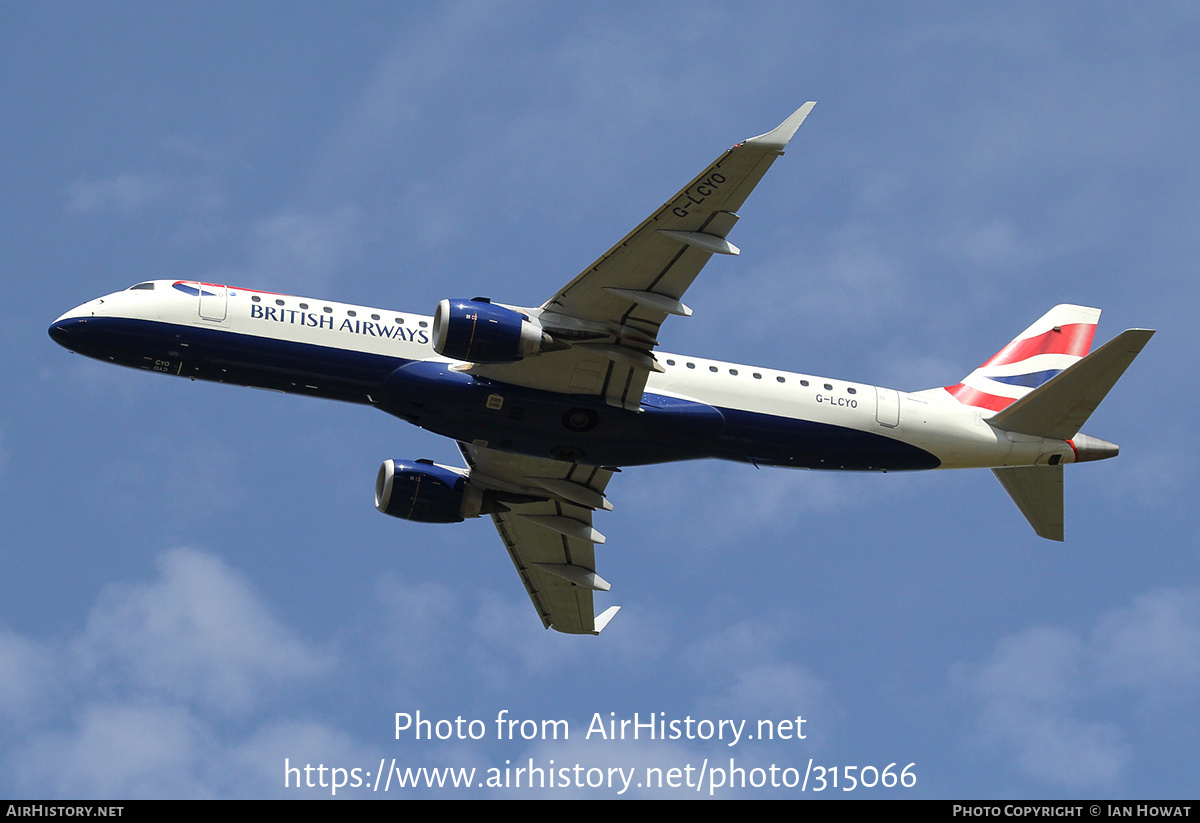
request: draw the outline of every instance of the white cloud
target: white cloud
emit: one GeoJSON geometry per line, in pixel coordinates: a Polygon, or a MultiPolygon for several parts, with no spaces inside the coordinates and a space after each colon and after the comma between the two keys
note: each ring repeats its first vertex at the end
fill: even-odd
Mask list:
{"type": "Polygon", "coordinates": [[[974,268],[980,267],[1009,272],[1038,257],[1039,252],[1031,241],[1021,236],[1020,230],[1007,220],[996,218],[982,224],[969,227],[943,237],[941,244],[943,250],[953,258],[957,258],[974,268]]]}
{"type": "Polygon", "coordinates": [[[1194,485],[1195,463],[1194,456],[1198,451],[1193,433],[1178,427],[1164,428],[1154,427],[1152,439],[1147,438],[1128,454],[1122,453],[1122,483],[1098,487],[1097,492],[1125,508],[1131,500],[1144,509],[1171,510],[1190,505],[1194,485]]]}
{"type": "Polygon", "coordinates": [[[453,620],[460,607],[457,596],[452,590],[436,582],[409,583],[388,572],[378,582],[376,594],[380,603],[386,608],[385,617],[391,631],[400,636],[428,638],[436,642],[438,638],[445,630],[441,628],[453,620]]]}
{"type": "Polygon", "coordinates": [[[29,793],[100,798],[153,797],[209,797],[211,793],[204,781],[205,764],[217,760],[209,730],[184,707],[154,702],[84,706],[69,732],[50,731],[37,735],[20,751],[16,767],[19,782],[29,793]]]}
{"type": "Polygon", "coordinates": [[[1086,660],[1083,642],[1069,632],[1041,627],[1004,640],[991,658],[968,677],[968,687],[980,704],[978,732],[985,742],[1014,750],[1017,765],[1031,778],[1075,791],[1112,788],[1130,756],[1115,725],[1081,720],[1075,716],[1074,705],[1084,684],[1079,670],[1086,660]]]}
{"type": "Polygon", "coordinates": [[[206,175],[185,175],[154,171],[123,171],[108,177],[92,180],[79,180],[71,184],[67,193],[67,210],[72,213],[83,214],[114,213],[127,216],[145,212],[153,208],[164,206],[195,212],[210,212],[220,207],[223,201],[212,178],[206,175]]]}
{"type": "Polygon", "coordinates": [[[364,787],[347,785],[335,795],[332,772],[305,771],[305,766],[336,765],[345,768],[373,769],[383,754],[380,748],[361,745],[345,734],[324,724],[310,721],[284,720],[263,726],[241,743],[229,748],[221,762],[213,765],[220,774],[220,784],[229,787],[229,795],[236,796],[297,798],[302,797],[360,797],[366,794],[364,787]]]}
{"type": "Polygon", "coordinates": [[[247,275],[252,274],[262,284],[287,284],[288,290],[304,293],[315,293],[326,288],[331,278],[351,260],[359,245],[359,222],[355,208],[343,206],[320,215],[298,211],[285,211],[259,222],[249,237],[252,259],[247,275]]]}
{"type": "Polygon", "coordinates": [[[1098,651],[1100,670],[1107,682],[1132,688],[1152,697],[1192,698],[1200,686],[1200,588],[1161,589],[1138,597],[1131,606],[1104,618],[1095,630],[1093,642],[1098,651]]]}
{"type": "Polygon", "coordinates": [[[164,197],[169,187],[169,177],[160,173],[122,172],[104,179],[88,181],[80,180],[71,185],[68,192],[68,210],[76,213],[111,212],[131,213],[142,209],[164,197]]]}
{"type": "Polygon", "coordinates": [[[908,484],[882,475],[839,473],[771,468],[757,469],[750,465],[706,461],[662,466],[641,467],[622,476],[619,489],[614,482],[610,495],[617,507],[615,513],[628,522],[643,522],[643,533],[661,541],[669,550],[687,553],[699,551],[725,551],[763,535],[794,536],[796,526],[812,516],[860,510],[871,501],[908,493],[908,484]],[[672,518],[662,518],[662,512],[673,512],[672,518]]]}
{"type": "Polygon", "coordinates": [[[275,620],[250,586],[216,557],[185,548],[168,552],[159,560],[160,578],[152,583],[113,584],[105,588],[84,632],[74,645],[74,654],[84,670],[101,681],[112,681],[117,688],[181,699],[222,711],[241,711],[260,701],[263,690],[279,683],[320,674],[330,663],[325,656],[308,648],[275,620]]]}
{"type": "MultiPolygon", "coordinates": [[[[1070,717],[1036,714],[1021,716],[1019,732],[1021,739],[1017,756],[1018,765],[1029,775],[1039,780],[1073,791],[1098,790],[1114,790],[1130,759],[1130,752],[1119,731],[1113,724],[1094,722],[1089,724],[1070,717]]],[[[1009,733],[1018,733],[1018,729],[1012,728],[1009,733]]],[[[1000,718],[1001,722],[1016,718],[1000,718]]]]}
{"type": "MultiPolygon", "coordinates": [[[[282,755],[255,770],[253,759],[268,740],[295,742],[296,757],[309,754],[313,747],[303,742],[343,739],[321,726],[273,719],[264,698],[298,682],[312,682],[330,669],[330,656],[307,646],[276,620],[254,590],[218,558],[195,550],[177,549],[160,557],[158,577],[152,581],[109,585],[101,593],[84,630],[66,643],[32,641],[8,630],[0,633],[0,715],[5,721],[10,787],[16,794],[101,797],[160,797],[257,796],[268,786],[282,785],[282,755]],[[238,730],[229,721],[252,710],[256,726],[238,730]],[[228,768],[231,756],[241,767],[228,768]]],[[[344,744],[333,753],[349,752],[344,744]]]]}
{"type": "Polygon", "coordinates": [[[824,683],[803,667],[789,662],[771,661],[738,668],[729,687],[722,692],[706,697],[701,704],[711,716],[735,716],[776,721],[792,718],[799,713],[812,717],[825,702],[827,689],[824,683]]]}
{"type": "MultiPolygon", "coordinates": [[[[922,307],[913,292],[914,272],[924,265],[920,257],[904,248],[912,238],[883,231],[879,224],[854,218],[839,227],[831,227],[823,237],[805,231],[795,242],[772,241],[769,258],[759,257],[763,262],[748,269],[740,262],[735,276],[705,278],[703,299],[710,313],[720,305],[736,344],[753,343],[755,364],[774,368],[819,370],[830,367],[829,359],[854,351],[867,351],[871,337],[848,337],[847,318],[853,318],[855,331],[873,331],[882,319],[900,316],[922,317],[922,307]],[[855,350],[837,346],[852,339],[861,341],[855,350]]],[[[713,356],[728,357],[728,345],[707,352],[713,356]]]]}
{"type": "Polygon", "coordinates": [[[1200,588],[1163,589],[1137,597],[1132,606],[1102,617],[1087,639],[1059,628],[1035,628],[1003,640],[985,664],[960,670],[961,681],[978,706],[978,738],[991,746],[1012,752],[1017,767],[1033,781],[1076,791],[1116,790],[1140,756],[1129,741],[1140,731],[1135,715],[1124,714],[1121,724],[1093,708],[1100,700],[1117,698],[1120,702],[1174,706],[1193,702],[1200,679],[1200,588]],[[1106,719],[1088,718],[1089,710],[1103,715],[1106,719]]]}
{"type": "Polygon", "coordinates": [[[1062,705],[1072,697],[1072,685],[1078,678],[1082,644],[1073,634],[1062,630],[1041,628],[1031,630],[1004,640],[974,680],[974,690],[988,701],[999,702],[1017,700],[1048,705],[1062,705]]]}
{"type": "MultiPolygon", "coordinates": [[[[744,718],[754,733],[758,720],[779,721],[821,717],[821,727],[827,731],[837,722],[838,711],[831,700],[829,686],[806,668],[788,659],[787,640],[790,629],[786,616],[771,622],[749,620],[733,625],[694,644],[688,653],[688,661],[698,670],[709,674],[708,690],[697,699],[697,712],[708,717],[744,718]]],[[[813,726],[802,729],[810,745],[815,742],[813,726]]]]}
{"type": "Polygon", "coordinates": [[[28,640],[9,630],[0,629],[0,712],[16,718],[26,718],[27,713],[45,696],[44,692],[54,665],[54,656],[50,649],[28,640]]]}

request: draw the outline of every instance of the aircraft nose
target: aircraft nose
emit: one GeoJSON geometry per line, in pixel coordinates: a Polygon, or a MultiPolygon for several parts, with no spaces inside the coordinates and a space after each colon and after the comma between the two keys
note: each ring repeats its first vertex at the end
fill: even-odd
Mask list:
{"type": "Polygon", "coordinates": [[[88,322],[87,318],[73,317],[68,313],[51,324],[48,330],[49,335],[53,340],[66,348],[75,350],[81,342],[82,344],[86,326],[88,322]]]}

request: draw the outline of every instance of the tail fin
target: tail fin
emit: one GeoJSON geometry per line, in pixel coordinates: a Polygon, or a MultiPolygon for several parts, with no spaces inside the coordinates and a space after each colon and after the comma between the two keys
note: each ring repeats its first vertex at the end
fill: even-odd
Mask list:
{"type": "MultiPolygon", "coordinates": [[[[1078,431],[1153,335],[1153,330],[1133,329],[1125,331],[1096,351],[1043,380],[1036,388],[1026,388],[1021,399],[1011,400],[986,422],[997,429],[1031,436],[1067,441],[1075,452],[1074,463],[1115,457],[1119,450],[1114,444],[1082,434],[1078,431]]],[[[1039,536],[1058,541],[1064,540],[1063,489],[1063,466],[1054,464],[992,469],[996,476],[1039,536]]],[[[993,360],[1018,345],[1019,338],[993,360]]],[[[989,367],[990,361],[974,374],[989,367]]],[[[1044,352],[1034,356],[1044,359],[1044,352]]]]}
{"type": "Polygon", "coordinates": [[[1064,304],[1053,308],[996,354],[956,385],[943,388],[960,403],[999,412],[1086,356],[1089,352],[1100,313],[1100,309],[1064,304]]]}

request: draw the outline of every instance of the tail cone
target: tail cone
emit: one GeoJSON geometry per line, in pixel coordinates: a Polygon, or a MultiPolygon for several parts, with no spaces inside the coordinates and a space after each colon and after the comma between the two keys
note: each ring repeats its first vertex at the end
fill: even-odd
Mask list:
{"type": "Polygon", "coordinates": [[[1075,462],[1087,462],[1101,460],[1116,457],[1119,453],[1119,445],[1101,439],[1078,433],[1070,442],[1075,451],[1075,462]]]}

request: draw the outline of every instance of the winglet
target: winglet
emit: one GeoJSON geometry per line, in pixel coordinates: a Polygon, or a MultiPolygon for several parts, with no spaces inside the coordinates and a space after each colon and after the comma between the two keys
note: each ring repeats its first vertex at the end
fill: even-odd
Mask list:
{"type": "Polygon", "coordinates": [[[768,150],[773,150],[781,153],[816,104],[816,102],[811,100],[798,109],[776,128],[769,132],[743,141],[743,145],[749,144],[756,145],[768,150]]]}
{"type": "Polygon", "coordinates": [[[594,618],[594,623],[593,634],[599,635],[620,609],[620,606],[612,606],[594,618]]]}

